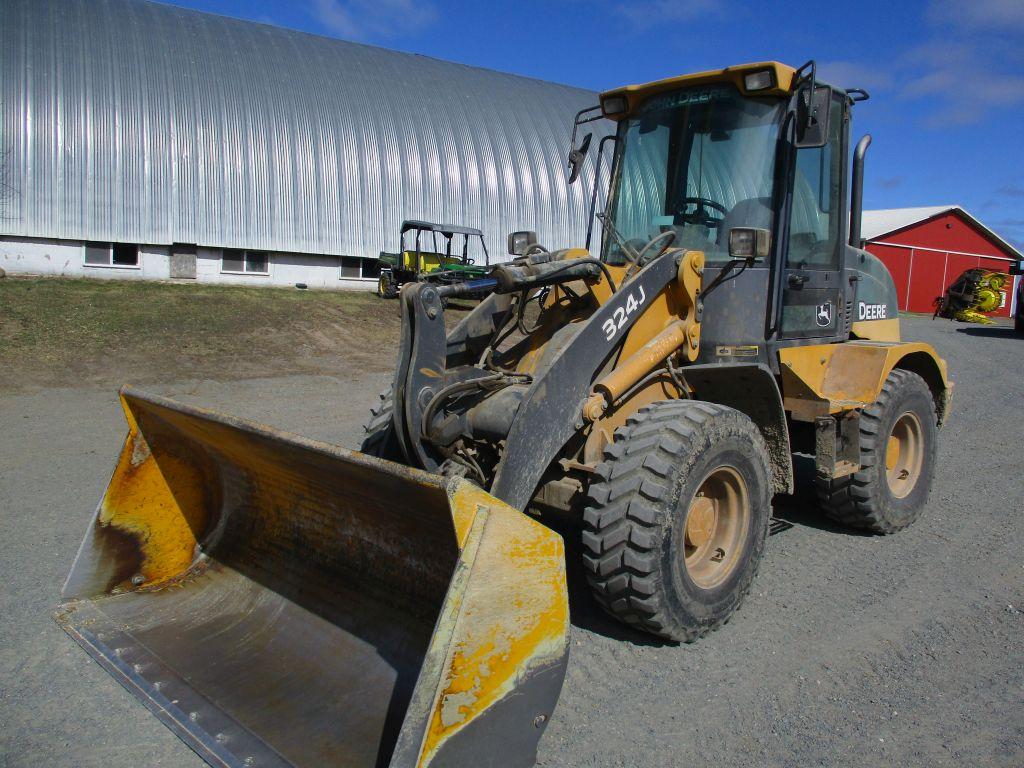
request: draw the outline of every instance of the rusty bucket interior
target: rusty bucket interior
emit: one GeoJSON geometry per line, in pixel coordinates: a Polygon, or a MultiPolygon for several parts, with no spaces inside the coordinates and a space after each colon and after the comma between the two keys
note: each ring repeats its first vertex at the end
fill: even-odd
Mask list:
{"type": "Polygon", "coordinates": [[[68,577],[57,618],[69,633],[212,766],[385,766],[438,764],[529,765],[534,761],[537,740],[557,697],[564,672],[568,626],[561,541],[556,534],[463,481],[448,480],[218,414],[127,390],[121,395],[130,430],[112,478],[68,577]],[[504,740],[506,753],[488,757],[504,740]]]}

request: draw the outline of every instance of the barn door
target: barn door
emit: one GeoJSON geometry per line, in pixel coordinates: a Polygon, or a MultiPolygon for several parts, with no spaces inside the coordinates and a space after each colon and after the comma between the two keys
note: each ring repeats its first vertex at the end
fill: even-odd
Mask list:
{"type": "Polygon", "coordinates": [[[171,247],[169,270],[169,278],[174,279],[195,279],[197,270],[196,246],[176,243],[171,247]]]}
{"type": "Polygon", "coordinates": [[[837,98],[833,103],[829,126],[829,140],[823,147],[798,149],[794,175],[788,249],[784,273],[781,330],[782,338],[817,338],[836,337],[844,328],[844,309],[840,261],[842,250],[843,228],[843,106],[837,98]]]}

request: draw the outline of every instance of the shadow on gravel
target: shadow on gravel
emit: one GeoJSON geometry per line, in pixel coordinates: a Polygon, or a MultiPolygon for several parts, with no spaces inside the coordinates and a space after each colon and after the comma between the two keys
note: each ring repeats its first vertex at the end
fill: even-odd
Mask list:
{"type": "MultiPolygon", "coordinates": [[[[566,553],[566,569],[570,608],[571,622],[577,628],[613,639],[641,646],[666,646],[679,645],[632,629],[606,614],[592,597],[582,562],[581,526],[578,520],[570,516],[552,515],[543,517],[543,522],[563,537],[566,553]]],[[[797,526],[805,527],[846,536],[861,537],[873,534],[839,525],[826,518],[818,509],[814,486],[814,460],[808,457],[795,456],[794,469],[796,492],[793,496],[777,496],[773,504],[773,513],[769,528],[769,536],[780,534],[797,526]]]]}
{"type": "Polygon", "coordinates": [[[974,327],[968,327],[956,328],[957,332],[974,337],[995,338],[1007,338],[1020,339],[1021,335],[1017,334],[1013,327],[1005,326],[978,326],[974,327]]]}
{"type": "Polygon", "coordinates": [[[792,496],[781,495],[776,497],[773,503],[773,516],[769,536],[788,529],[779,525],[800,526],[842,535],[856,537],[873,536],[870,532],[850,528],[836,523],[828,518],[820,511],[814,487],[815,479],[815,470],[814,461],[811,457],[794,455],[794,478],[795,492],[792,496]]]}

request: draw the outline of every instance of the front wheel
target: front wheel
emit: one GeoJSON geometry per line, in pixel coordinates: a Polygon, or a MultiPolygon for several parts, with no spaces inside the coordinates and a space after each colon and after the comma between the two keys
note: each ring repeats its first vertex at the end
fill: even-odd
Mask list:
{"type": "Polygon", "coordinates": [[[393,405],[392,392],[389,388],[379,395],[379,402],[377,406],[371,409],[370,418],[364,426],[364,436],[360,448],[362,453],[390,461],[403,462],[404,458],[393,423],[393,405]]]}
{"type": "Polygon", "coordinates": [[[662,401],[640,409],[616,433],[594,475],[584,515],[584,565],[595,598],[609,614],[637,628],[673,641],[692,641],[727,621],[749,590],[761,560],[770,516],[771,480],[768,453],[759,430],[747,416],[731,408],[697,401],[662,401]]]}

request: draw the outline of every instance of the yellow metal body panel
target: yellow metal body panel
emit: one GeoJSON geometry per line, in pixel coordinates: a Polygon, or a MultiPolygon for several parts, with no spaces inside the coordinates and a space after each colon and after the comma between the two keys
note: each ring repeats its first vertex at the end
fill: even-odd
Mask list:
{"type": "Polygon", "coordinates": [[[611,96],[623,96],[627,98],[629,106],[629,112],[608,116],[617,121],[626,118],[646,99],[657,94],[685,88],[724,83],[735,85],[743,95],[756,96],[785,96],[792,93],[796,69],[777,62],[759,62],[673,77],[647,83],[624,86],[607,91],[601,94],[602,101],[611,96]],[[775,86],[754,92],[748,92],[745,87],[744,76],[749,73],[767,69],[773,70],[775,86]]]}
{"type": "Polygon", "coordinates": [[[856,339],[887,342],[901,342],[900,323],[898,318],[888,318],[890,319],[857,321],[853,322],[851,326],[851,333],[856,339]]]}
{"type": "Polygon", "coordinates": [[[789,347],[779,351],[784,406],[796,419],[811,420],[817,416],[839,413],[866,406],[874,402],[890,372],[911,356],[923,356],[935,364],[940,392],[947,400],[952,384],[947,380],[946,364],[929,344],[918,342],[896,343],[865,341],[851,341],[846,343],[789,347]]]}

